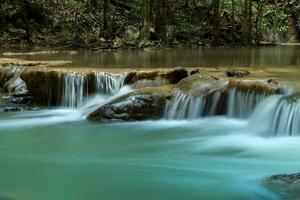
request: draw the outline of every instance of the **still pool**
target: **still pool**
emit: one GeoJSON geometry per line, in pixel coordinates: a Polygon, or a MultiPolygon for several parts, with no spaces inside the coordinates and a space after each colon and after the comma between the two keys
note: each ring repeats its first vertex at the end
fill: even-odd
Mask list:
{"type": "Polygon", "coordinates": [[[0,114],[0,199],[25,200],[115,200],[122,199],[139,200],[168,199],[172,200],[195,199],[231,200],[252,199],[280,199],[281,197],[265,188],[262,183],[264,178],[273,174],[299,172],[300,156],[300,138],[294,137],[264,137],[252,131],[250,121],[231,119],[224,117],[216,117],[187,121],[153,121],[116,124],[92,124],[81,117],[77,110],[64,110],[60,109],[24,113],[0,114]]]}

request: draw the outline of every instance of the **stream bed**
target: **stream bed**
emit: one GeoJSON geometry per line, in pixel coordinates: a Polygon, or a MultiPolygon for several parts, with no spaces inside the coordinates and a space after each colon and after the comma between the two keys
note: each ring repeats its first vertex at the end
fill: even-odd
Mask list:
{"type": "MultiPolygon", "coordinates": [[[[279,194],[265,187],[264,180],[271,175],[282,173],[296,173],[300,171],[300,139],[298,135],[300,124],[297,120],[300,115],[300,101],[294,103],[275,95],[265,100],[255,108],[255,113],[244,118],[229,116],[213,116],[176,120],[167,117],[154,121],[115,123],[92,123],[86,119],[94,105],[106,103],[111,97],[98,95],[87,100],[81,97],[79,104],[76,90],[82,91],[75,80],[72,85],[69,77],[66,81],[71,87],[65,87],[64,93],[67,99],[73,94],[75,101],[66,101],[59,107],[33,111],[0,113],[0,200],[117,200],[121,199],[140,200],[200,200],[216,200],[289,199],[289,194],[279,194]],[[282,120],[293,127],[292,131],[282,123],[277,128],[271,129],[275,120],[282,120]],[[293,111],[293,115],[288,112],[283,112],[287,107],[293,111]],[[287,136],[280,130],[294,133],[287,136]]],[[[182,55],[176,50],[155,51],[142,54],[137,52],[109,53],[80,52],[75,55],[67,53],[43,56],[13,56],[35,60],[73,60],[73,65],[85,67],[119,67],[124,66],[153,68],[157,67],[182,65],[186,66],[213,67],[225,66],[260,67],[274,68],[275,78],[296,88],[298,84],[300,71],[299,47],[266,47],[261,49],[256,48],[244,49],[238,53],[239,49],[186,50],[182,55]],[[285,75],[282,71],[284,65],[291,67],[285,75]]],[[[118,95],[124,88],[118,81],[114,82],[102,79],[117,87],[109,86],[115,92],[111,95],[118,95]]],[[[245,96],[246,101],[253,101],[253,96],[245,96]]],[[[98,86],[102,80],[99,75],[98,86]]]]}

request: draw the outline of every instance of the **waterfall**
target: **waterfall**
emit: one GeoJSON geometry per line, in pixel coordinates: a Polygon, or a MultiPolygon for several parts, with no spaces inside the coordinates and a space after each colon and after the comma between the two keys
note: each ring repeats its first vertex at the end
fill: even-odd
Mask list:
{"type": "Polygon", "coordinates": [[[256,106],[268,96],[264,93],[256,93],[250,90],[246,91],[241,91],[236,88],[230,88],[227,93],[217,90],[208,95],[196,96],[191,95],[178,92],[173,95],[173,97],[167,104],[165,112],[165,119],[194,119],[207,116],[221,115],[225,115],[232,118],[249,118],[255,109],[256,106]]]}
{"type": "Polygon", "coordinates": [[[263,93],[256,93],[251,91],[250,89],[246,91],[239,91],[235,88],[231,88],[228,93],[227,108],[227,116],[232,117],[243,118],[247,118],[251,115],[255,108],[261,101],[267,97],[267,94],[263,93]]]}
{"type": "Polygon", "coordinates": [[[113,96],[101,95],[97,95],[90,99],[81,107],[80,107],[78,111],[80,112],[82,117],[85,118],[91,113],[93,112],[103,105],[121,96],[129,93],[133,91],[132,90],[131,87],[127,86],[125,86],[121,88],[121,89],[117,94],[113,96]]]}
{"type": "Polygon", "coordinates": [[[193,119],[197,118],[201,116],[204,110],[205,106],[205,99],[200,97],[196,97],[178,92],[174,95],[174,99],[167,103],[165,115],[166,120],[167,119],[193,119]]]}
{"type": "Polygon", "coordinates": [[[287,136],[298,135],[300,132],[300,99],[292,96],[287,97],[282,95],[275,95],[269,97],[258,106],[255,111],[251,119],[250,124],[250,128],[255,126],[255,130],[259,130],[262,134],[266,135],[279,136],[287,136]]]}
{"type": "Polygon", "coordinates": [[[69,73],[60,75],[62,83],[61,105],[65,107],[71,107],[73,108],[80,107],[84,101],[88,100],[89,96],[89,93],[95,94],[102,94],[111,96],[116,94],[120,91],[124,84],[124,81],[126,77],[126,73],[118,74],[114,74],[103,72],[97,72],[93,74],[95,82],[88,82],[89,78],[87,77],[90,75],[85,75],[78,73],[69,73]],[[89,85],[93,83],[95,85],[89,85]]]}
{"type": "Polygon", "coordinates": [[[113,95],[117,94],[123,86],[126,75],[126,73],[118,74],[114,74],[103,72],[96,72],[95,75],[96,93],[100,93],[104,94],[113,95]]]}
{"type": "Polygon", "coordinates": [[[84,93],[86,93],[85,87],[86,83],[86,76],[81,74],[71,73],[67,74],[64,74],[62,78],[63,78],[63,82],[62,101],[62,106],[66,107],[70,107],[74,108],[79,106],[82,105],[82,104],[84,100],[84,93]]]}
{"type": "Polygon", "coordinates": [[[210,102],[206,97],[200,96],[196,96],[184,94],[180,92],[178,92],[174,94],[174,98],[166,104],[165,117],[167,119],[196,119],[203,116],[212,115],[216,114],[218,109],[218,106],[221,101],[220,99],[222,94],[219,92],[215,92],[212,96],[210,102]]]}

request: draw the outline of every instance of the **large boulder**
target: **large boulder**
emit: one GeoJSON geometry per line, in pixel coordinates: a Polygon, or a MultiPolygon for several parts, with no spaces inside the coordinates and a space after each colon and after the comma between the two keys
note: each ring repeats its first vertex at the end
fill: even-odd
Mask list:
{"type": "Polygon", "coordinates": [[[103,106],[98,109],[89,115],[88,119],[92,121],[103,122],[131,121],[150,120],[158,119],[163,116],[166,102],[166,96],[161,94],[148,93],[134,92],[129,94],[122,96],[103,106]]]}
{"type": "Polygon", "coordinates": [[[182,80],[177,84],[173,87],[175,91],[179,91],[183,93],[188,94],[195,96],[206,96],[213,93],[217,92],[223,92],[227,90],[227,88],[229,81],[228,79],[220,79],[216,78],[204,73],[197,73],[195,74],[190,76],[182,80]]]}

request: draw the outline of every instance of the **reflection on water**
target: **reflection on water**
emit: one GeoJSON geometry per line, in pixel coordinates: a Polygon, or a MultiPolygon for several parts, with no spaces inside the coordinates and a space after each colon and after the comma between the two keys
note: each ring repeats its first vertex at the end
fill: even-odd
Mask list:
{"type": "Polygon", "coordinates": [[[15,56],[13,57],[24,58],[30,60],[69,60],[74,61],[72,65],[90,67],[134,67],[132,68],[141,67],[171,67],[175,66],[198,67],[239,66],[289,66],[300,66],[300,46],[277,46],[279,47],[241,48],[221,48],[199,49],[172,49],[156,50],[134,51],[102,52],[80,52],[77,54],[64,52],[46,55],[38,55],[33,56],[31,55],[15,56]]]}

